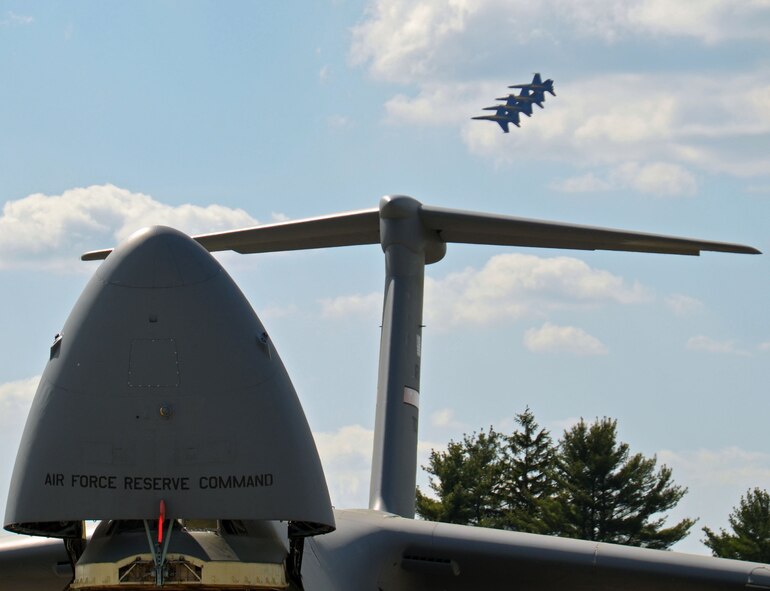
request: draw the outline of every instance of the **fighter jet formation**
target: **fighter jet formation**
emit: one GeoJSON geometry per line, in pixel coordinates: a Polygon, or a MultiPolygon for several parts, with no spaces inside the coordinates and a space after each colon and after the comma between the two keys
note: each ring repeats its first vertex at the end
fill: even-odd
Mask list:
{"type": "Polygon", "coordinates": [[[532,105],[537,104],[540,108],[544,108],[545,92],[549,92],[552,96],[556,96],[553,87],[553,79],[542,81],[540,73],[535,73],[530,84],[518,84],[507,87],[521,90],[520,95],[510,94],[504,97],[499,97],[495,99],[506,103],[483,108],[483,110],[494,110],[496,114],[471,117],[475,120],[483,120],[496,122],[500,126],[504,133],[509,133],[509,124],[513,124],[520,128],[520,113],[532,117],[532,105]]]}

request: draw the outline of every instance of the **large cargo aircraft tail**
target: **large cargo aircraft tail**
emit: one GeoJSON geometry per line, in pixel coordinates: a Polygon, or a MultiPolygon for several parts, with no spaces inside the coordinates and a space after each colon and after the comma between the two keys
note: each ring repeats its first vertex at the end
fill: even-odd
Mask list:
{"type": "MultiPolygon", "coordinates": [[[[251,253],[380,243],[385,256],[385,282],[370,495],[370,508],[414,518],[421,366],[424,267],[443,259],[448,243],[483,244],[568,249],[632,251],[688,255],[698,255],[703,250],[757,254],[757,250],[747,246],[567,224],[427,206],[409,196],[383,196],[378,208],[197,236],[194,240],[210,251],[233,250],[242,253],[251,253]]],[[[82,258],[88,260],[106,258],[109,250],[87,252],[82,258]]]]}

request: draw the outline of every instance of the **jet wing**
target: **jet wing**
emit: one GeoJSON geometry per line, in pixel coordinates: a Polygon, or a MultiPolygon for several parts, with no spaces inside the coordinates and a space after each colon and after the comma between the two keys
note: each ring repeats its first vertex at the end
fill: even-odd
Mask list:
{"type": "Polygon", "coordinates": [[[309,560],[307,581],[316,568],[337,570],[338,549],[347,548],[349,561],[354,554],[372,574],[365,580],[368,575],[349,570],[345,575],[359,582],[358,588],[439,591],[478,589],[515,589],[519,591],[551,591],[555,589],[609,591],[736,591],[747,588],[770,589],[770,569],[767,565],[610,544],[407,519],[374,512],[362,511],[340,511],[336,513],[337,532],[312,539],[313,557],[309,560]],[[354,539],[362,541],[353,555],[350,549],[354,539]]]}

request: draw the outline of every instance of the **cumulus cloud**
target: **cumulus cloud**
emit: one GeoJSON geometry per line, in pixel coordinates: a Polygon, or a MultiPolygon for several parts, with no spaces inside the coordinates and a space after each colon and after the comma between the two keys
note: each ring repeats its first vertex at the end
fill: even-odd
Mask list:
{"type": "MultiPolygon", "coordinates": [[[[439,329],[463,324],[488,325],[500,320],[514,320],[527,316],[544,315],[551,311],[606,303],[635,304],[651,301],[653,294],[638,282],[630,282],[605,270],[594,269],[581,260],[564,256],[549,258],[513,253],[494,256],[480,269],[470,267],[438,279],[425,277],[425,294],[424,319],[431,327],[439,329]]],[[[322,300],[322,315],[327,318],[336,318],[354,315],[377,319],[382,310],[382,294],[374,292],[366,295],[357,294],[322,300]]]]}
{"type": "Polygon", "coordinates": [[[337,319],[351,316],[368,317],[375,319],[381,314],[382,306],[382,294],[374,292],[369,294],[364,295],[358,294],[321,300],[322,317],[330,319],[337,319]]]}
{"type": "Polygon", "coordinates": [[[478,113],[510,81],[500,80],[472,85],[440,81],[422,82],[416,96],[399,95],[386,103],[387,119],[391,124],[428,125],[455,125],[470,152],[501,164],[530,159],[561,161],[584,168],[595,167],[573,181],[561,181],[565,190],[602,189],[606,185],[663,195],[692,195],[697,187],[694,170],[725,173],[741,177],[765,175],[770,167],[770,157],[765,150],[757,149],[756,141],[766,141],[770,133],[770,71],[760,71],[750,74],[727,73],[717,78],[686,74],[612,74],[576,80],[559,85],[559,97],[547,99],[547,109],[534,115],[532,119],[522,117],[522,130],[503,135],[497,126],[469,119],[470,115],[478,113]],[[528,134],[530,126],[537,128],[528,134]]]}
{"type": "Polygon", "coordinates": [[[314,437],[323,466],[333,504],[338,507],[364,507],[368,505],[369,484],[373,443],[373,431],[359,425],[343,426],[336,431],[315,433],[314,437]]]}
{"type": "Polygon", "coordinates": [[[72,267],[81,252],[98,247],[112,246],[143,226],[159,224],[172,226],[191,234],[210,232],[254,225],[259,222],[242,210],[216,205],[202,206],[187,204],[173,206],[162,203],[145,194],[136,193],[109,184],[69,190],[57,195],[33,194],[18,200],[6,201],[0,216],[0,269],[11,267],[72,267]]]}
{"type": "Polygon", "coordinates": [[[739,348],[735,341],[731,340],[717,340],[703,335],[700,335],[689,338],[686,345],[687,350],[700,351],[717,354],[747,355],[750,354],[739,348]]]}
{"type": "Polygon", "coordinates": [[[651,298],[651,293],[638,283],[628,284],[623,278],[604,270],[594,269],[581,260],[564,256],[547,258],[513,253],[493,256],[481,269],[468,268],[439,279],[426,278],[426,320],[434,327],[468,324],[486,325],[502,319],[514,320],[527,315],[545,314],[552,310],[611,302],[629,304],[645,302],[651,298]]]}
{"type": "MultiPolygon", "coordinates": [[[[321,459],[333,504],[340,508],[368,507],[369,489],[374,431],[358,425],[342,426],[335,431],[314,433],[315,442],[321,459]]],[[[427,463],[431,448],[439,449],[444,446],[433,442],[421,441],[418,444],[418,466],[427,463]]],[[[421,473],[422,481],[426,478],[421,473]]]]}
{"type": "Polygon", "coordinates": [[[693,38],[711,44],[734,39],[750,39],[765,41],[770,38],[769,5],[763,0],[750,0],[737,4],[730,0],[683,0],[676,2],[661,0],[594,0],[590,2],[576,2],[569,0],[545,0],[538,2],[523,0],[376,0],[371,3],[364,19],[354,28],[350,55],[352,63],[366,66],[373,77],[396,82],[411,82],[440,75],[446,78],[472,68],[478,69],[479,62],[492,56],[488,39],[495,39],[494,53],[498,55],[518,55],[528,43],[544,46],[574,43],[579,40],[593,40],[603,44],[612,44],[624,39],[693,38]]]}
{"type": "Polygon", "coordinates": [[[579,328],[568,326],[558,326],[547,322],[541,327],[527,330],[524,336],[524,344],[531,351],[537,353],[566,353],[582,356],[606,355],[608,351],[605,345],[598,339],[579,328]]]}
{"type": "Polygon", "coordinates": [[[444,429],[461,430],[468,430],[467,426],[456,418],[454,409],[448,408],[443,408],[436,411],[431,415],[430,420],[432,426],[444,429]]]}
{"type": "Polygon", "coordinates": [[[668,2],[664,0],[596,0],[589,2],[550,0],[535,3],[522,0],[419,0],[378,0],[372,3],[363,20],[353,31],[351,61],[365,67],[375,77],[412,86],[409,92],[400,92],[385,102],[386,119],[390,124],[423,125],[453,125],[471,152],[502,165],[523,159],[558,160],[582,167],[583,175],[556,183],[562,190],[576,192],[623,188],[654,195],[692,195],[697,191],[696,171],[716,172],[745,177],[768,175],[770,156],[753,141],[770,137],[770,72],[765,68],[751,73],[729,72],[704,76],[689,72],[603,75],[557,81],[559,98],[548,97],[548,109],[531,120],[523,116],[522,131],[503,135],[495,124],[470,120],[512,81],[492,78],[489,73],[501,71],[501,60],[532,50],[559,51],[579,41],[599,51],[607,44],[632,39],[657,43],[659,37],[694,39],[710,44],[746,39],[765,43],[770,37],[770,5],[763,0],[750,0],[739,4],[726,0],[668,2]]]}
{"type": "Polygon", "coordinates": [[[0,422],[1,430],[10,429],[23,424],[30,407],[38,384],[41,376],[33,377],[16,381],[0,384],[0,422]]]}
{"type": "Polygon", "coordinates": [[[612,189],[616,190],[629,189],[639,192],[661,196],[691,196],[695,194],[697,187],[697,182],[693,174],[680,165],[662,162],[644,163],[628,162],[612,168],[603,180],[593,172],[554,183],[550,186],[554,189],[571,193],[604,191],[612,189]]]}

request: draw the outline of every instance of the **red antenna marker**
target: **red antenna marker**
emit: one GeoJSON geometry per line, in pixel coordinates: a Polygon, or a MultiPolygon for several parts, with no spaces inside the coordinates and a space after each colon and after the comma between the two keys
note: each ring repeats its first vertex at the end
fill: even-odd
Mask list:
{"type": "Polygon", "coordinates": [[[165,502],[161,498],[160,505],[160,512],[158,526],[158,544],[161,544],[163,540],[163,524],[165,520],[165,502]]]}

